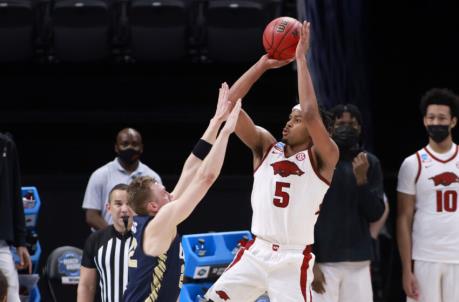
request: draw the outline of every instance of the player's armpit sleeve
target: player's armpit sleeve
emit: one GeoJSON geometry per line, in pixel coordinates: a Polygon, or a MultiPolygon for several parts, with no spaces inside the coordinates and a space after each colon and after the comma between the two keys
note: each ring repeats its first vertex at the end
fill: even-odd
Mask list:
{"type": "Polygon", "coordinates": [[[420,168],[416,155],[414,154],[404,160],[401,166],[398,174],[397,191],[403,193],[411,195],[416,195],[416,190],[415,186],[416,184],[416,177],[420,168]]]}

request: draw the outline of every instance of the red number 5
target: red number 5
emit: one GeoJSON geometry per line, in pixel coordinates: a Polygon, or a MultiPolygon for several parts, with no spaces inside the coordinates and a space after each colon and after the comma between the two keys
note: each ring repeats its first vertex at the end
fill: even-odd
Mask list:
{"type": "Polygon", "coordinates": [[[289,202],[289,196],[288,192],[282,190],[285,188],[289,188],[290,187],[290,183],[280,182],[276,182],[275,196],[280,198],[274,198],[273,200],[273,204],[277,207],[284,208],[288,206],[289,202]]]}

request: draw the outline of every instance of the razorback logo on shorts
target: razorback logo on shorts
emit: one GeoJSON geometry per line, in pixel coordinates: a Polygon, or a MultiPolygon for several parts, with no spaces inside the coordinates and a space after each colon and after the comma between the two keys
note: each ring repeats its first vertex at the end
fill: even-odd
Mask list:
{"type": "Polygon", "coordinates": [[[217,291],[216,292],[216,293],[222,300],[227,301],[225,300],[230,300],[230,298],[225,291],[219,290],[217,291]]]}

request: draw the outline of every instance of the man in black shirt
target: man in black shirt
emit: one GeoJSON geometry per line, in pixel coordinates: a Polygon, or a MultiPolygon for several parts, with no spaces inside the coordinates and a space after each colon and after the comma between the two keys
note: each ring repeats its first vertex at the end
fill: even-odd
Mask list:
{"type": "Polygon", "coordinates": [[[8,280],[8,301],[15,302],[20,302],[18,276],[16,268],[21,270],[27,268],[30,274],[32,270],[32,265],[30,256],[26,247],[26,230],[24,212],[21,191],[20,173],[18,156],[15,143],[10,136],[0,133],[0,268],[8,280]],[[11,245],[15,246],[20,262],[15,266],[10,249],[11,245]]]}
{"type": "Polygon", "coordinates": [[[122,301],[123,290],[127,287],[128,269],[128,264],[127,262],[130,243],[132,239],[132,235],[130,231],[133,213],[128,204],[126,184],[118,184],[110,192],[107,208],[112,217],[113,224],[101,230],[92,233],[87,240],[84,249],[80,272],[80,280],[78,288],[78,302],[90,302],[94,300],[97,284],[97,280],[99,280],[101,298],[101,302],[122,301]]]}
{"type": "Polygon", "coordinates": [[[373,255],[370,231],[370,223],[375,222],[382,217],[385,207],[383,200],[383,182],[381,169],[379,161],[373,154],[363,150],[360,139],[362,126],[362,120],[360,112],[356,106],[350,105],[339,105],[332,109],[334,124],[332,135],[340,150],[340,158],[335,170],[330,188],[324,198],[315,228],[315,240],[313,251],[316,256],[316,265],[314,266],[313,301],[324,302],[366,302],[373,301],[370,272],[370,261],[373,255]]]}

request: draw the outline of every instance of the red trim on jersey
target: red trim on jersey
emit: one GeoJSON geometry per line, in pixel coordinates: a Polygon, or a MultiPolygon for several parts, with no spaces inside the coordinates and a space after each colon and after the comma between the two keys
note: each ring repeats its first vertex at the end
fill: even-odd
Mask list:
{"type": "Polygon", "coordinates": [[[456,144],[456,149],[453,155],[449,158],[445,160],[442,160],[436,157],[425,147],[423,149],[435,160],[442,163],[446,163],[452,160],[457,156],[458,151],[458,147],[456,144]]]}
{"type": "MultiPolygon", "coordinates": [[[[311,249],[312,251],[311,245],[309,245],[304,249],[303,254],[304,256],[303,261],[301,267],[300,286],[303,297],[305,302],[307,302],[307,273],[309,266],[309,262],[312,258],[311,253],[311,249]]],[[[312,302],[312,297],[311,300],[312,302]]]]}
{"type": "Polygon", "coordinates": [[[258,169],[262,164],[266,158],[269,154],[271,150],[277,143],[276,141],[275,143],[274,143],[269,147],[267,151],[263,156],[258,166],[255,168],[253,173],[255,174],[258,169]]]}
{"type": "Polygon", "coordinates": [[[422,168],[421,161],[419,153],[420,152],[416,152],[416,154],[418,165],[418,169],[417,174],[415,178],[415,184],[416,184],[419,178],[421,171],[422,168]]]}
{"type": "Polygon", "coordinates": [[[248,250],[253,244],[255,240],[255,237],[254,239],[248,242],[247,243],[244,247],[240,248],[236,256],[233,260],[231,264],[225,269],[225,271],[230,269],[232,267],[238,262],[239,262],[243,255],[245,250],[248,250]]]}
{"type": "Polygon", "coordinates": [[[315,162],[314,159],[311,148],[308,149],[308,153],[310,160],[311,166],[312,166],[315,173],[319,179],[323,181],[323,182],[329,186],[330,186],[330,182],[322,176],[318,170],[318,167],[317,167],[315,162]]]}

